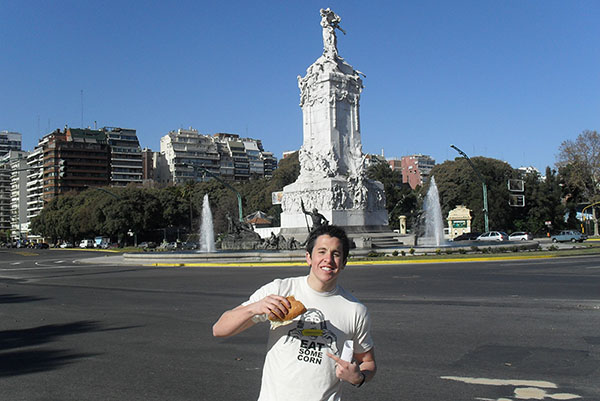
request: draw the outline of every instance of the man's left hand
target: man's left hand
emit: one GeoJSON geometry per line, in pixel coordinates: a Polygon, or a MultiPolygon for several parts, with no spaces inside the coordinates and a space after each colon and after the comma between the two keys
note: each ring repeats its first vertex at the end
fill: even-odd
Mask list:
{"type": "Polygon", "coordinates": [[[334,355],[327,352],[327,356],[334,360],[336,363],[336,377],[340,379],[348,382],[355,385],[359,384],[363,379],[359,366],[356,362],[351,362],[345,361],[334,355]]]}

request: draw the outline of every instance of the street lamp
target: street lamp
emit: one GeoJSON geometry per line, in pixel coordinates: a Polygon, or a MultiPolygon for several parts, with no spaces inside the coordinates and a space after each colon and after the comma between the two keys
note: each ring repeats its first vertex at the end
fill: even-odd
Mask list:
{"type": "Polygon", "coordinates": [[[450,147],[457,151],[462,157],[466,159],[470,166],[471,166],[482,183],[483,197],[483,206],[484,218],[485,232],[489,231],[488,209],[487,194],[487,187],[485,182],[483,178],[467,155],[467,154],[454,145],[450,145],[450,147]]]}
{"type": "Polygon", "coordinates": [[[229,189],[236,194],[238,202],[239,221],[243,223],[242,205],[241,194],[230,185],[218,176],[202,166],[188,165],[187,167],[191,169],[198,170],[202,171],[203,174],[207,174],[211,176],[215,179],[220,182],[229,189]]]}

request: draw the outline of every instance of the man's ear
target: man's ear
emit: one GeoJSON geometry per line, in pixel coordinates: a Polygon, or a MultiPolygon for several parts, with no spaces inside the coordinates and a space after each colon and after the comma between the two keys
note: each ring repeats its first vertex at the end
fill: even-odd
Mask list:
{"type": "Polygon", "coordinates": [[[310,253],[308,251],[305,253],[305,257],[308,264],[310,267],[312,264],[312,259],[310,253]]]}

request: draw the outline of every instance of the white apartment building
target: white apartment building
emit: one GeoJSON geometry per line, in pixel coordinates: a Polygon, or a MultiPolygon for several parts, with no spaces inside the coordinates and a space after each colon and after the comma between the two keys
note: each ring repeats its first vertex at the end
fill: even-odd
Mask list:
{"type": "MultiPolygon", "coordinates": [[[[27,176],[26,191],[26,222],[21,231],[25,233],[30,237],[29,232],[30,223],[32,218],[40,214],[44,206],[43,197],[43,148],[44,140],[42,140],[34,150],[27,156],[27,167],[29,168],[27,176]]],[[[46,137],[45,141],[48,141],[46,137]]]]}
{"type": "MultiPolygon", "coordinates": [[[[22,227],[19,223],[26,223],[26,184],[27,176],[26,165],[27,152],[14,150],[8,150],[8,152],[0,157],[0,230],[5,232],[7,237],[0,238],[1,241],[9,240],[8,233],[13,231],[13,223],[17,225],[17,231],[22,227]]],[[[19,236],[15,233],[16,237],[19,236]]]]}
{"type": "Polygon", "coordinates": [[[160,145],[160,152],[164,157],[172,183],[176,184],[191,180],[205,180],[210,179],[210,175],[219,176],[225,179],[241,181],[271,176],[277,161],[271,152],[265,152],[259,139],[241,138],[235,134],[218,133],[212,136],[200,134],[196,129],[188,128],[170,132],[161,138],[160,145]],[[210,173],[204,176],[205,169],[210,173]]]}
{"type": "Polygon", "coordinates": [[[216,145],[211,137],[199,134],[198,131],[191,127],[188,129],[179,129],[176,131],[171,131],[160,139],[160,153],[163,154],[169,170],[171,178],[171,182],[175,184],[182,183],[189,180],[193,180],[202,175],[201,171],[196,170],[195,167],[202,167],[214,174],[219,175],[219,153],[216,145]]]}
{"type": "MultiPolygon", "coordinates": [[[[15,158],[11,160],[11,227],[12,239],[16,239],[21,238],[27,227],[27,190],[28,170],[27,157],[30,153],[22,150],[15,158]]],[[[11,151],[11,153],[16,151],[11,151]]]]}

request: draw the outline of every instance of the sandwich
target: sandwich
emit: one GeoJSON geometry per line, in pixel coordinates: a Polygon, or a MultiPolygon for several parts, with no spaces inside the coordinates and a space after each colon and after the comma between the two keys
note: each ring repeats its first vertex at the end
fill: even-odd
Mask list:
{"type": "Polygon", "coordinates": [[[276,316],[269,316],[272,331],[278,327],[292,323],[293,319],[307,311],[306,307],[300,301],[296,300],[294,296],[289,296],[285,298],[290,302],[291,306],[288,310],[283,319],[276,316]]]}

